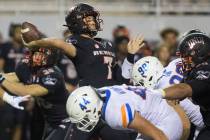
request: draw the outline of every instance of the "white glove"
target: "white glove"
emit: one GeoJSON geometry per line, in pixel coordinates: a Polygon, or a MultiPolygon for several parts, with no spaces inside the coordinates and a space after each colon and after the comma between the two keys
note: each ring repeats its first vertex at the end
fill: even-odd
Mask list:
{"type": "Polygon", "coordinates": [[[3,95],[3,100],[12,106],[17,109],[24,110],[24,107],[20,106],[19,104],[22,102],[28,101],[29,100],[31,96],[29,95],[21,97],[22,96],[15,96],[9,95],[9,94],[5,92],[3,95]]]}

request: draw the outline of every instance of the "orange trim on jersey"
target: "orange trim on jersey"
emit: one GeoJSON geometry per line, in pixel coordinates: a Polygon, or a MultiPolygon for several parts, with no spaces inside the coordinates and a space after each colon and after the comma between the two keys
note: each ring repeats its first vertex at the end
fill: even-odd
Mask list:
{"type": "Polygon", "coordinates": [[[126,112],[126,108],[124,104],[121,108],[121,112],[122,116],[121,114],[122,120],[122,124],[125,129],[127,126],[127,121],[126,112]]]}

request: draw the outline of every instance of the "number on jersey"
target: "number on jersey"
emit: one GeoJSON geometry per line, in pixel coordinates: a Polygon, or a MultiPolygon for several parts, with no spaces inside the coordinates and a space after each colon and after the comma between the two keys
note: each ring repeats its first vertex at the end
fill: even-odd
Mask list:
{"type": "Polygon", "coordinates": [[[177,84],[181,82],[183,78],[182,66],[178,64],[176,66],[176,73],[178,74],[171,76],[171,77],[169,81],[169,82],[172,86],[172,84],[177,84]]]}

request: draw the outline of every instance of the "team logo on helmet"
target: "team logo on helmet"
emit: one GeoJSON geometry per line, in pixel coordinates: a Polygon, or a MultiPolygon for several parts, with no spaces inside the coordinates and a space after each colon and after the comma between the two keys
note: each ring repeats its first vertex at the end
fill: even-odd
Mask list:
{"type": "Polygon", "coordinates": [[[183,70],[184,75],[187,75],[192,69],[201,64],[206,62],[210,55],[209,53],[210,51],[209,45],[210,47],[210,38],[204,33],[198,30],[191,30],[183,36],[180,42],[178,47],[179,49],[179,53],[182,60],[182,64],[183,70]]]}
{"type": "Polygon", "coordinates": [[[187,42],[188,46],[192,49],[195,45],[199,43],[204,44],[204,41],[202,37],[196,37],[188,41],[187,42]]]}

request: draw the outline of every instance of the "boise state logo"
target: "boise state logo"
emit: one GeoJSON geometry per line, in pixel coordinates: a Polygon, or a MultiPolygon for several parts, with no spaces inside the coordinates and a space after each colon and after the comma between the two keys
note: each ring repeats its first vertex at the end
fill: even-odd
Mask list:
{"type": "Polygon", "coordinates": [[[88,99],[82,98],[82,101],[79,105],[81,109],[82,111],[83,109],[83,111],[87,109],[87,105],[90,104],[90,101],[86,100],[88,99]]]}

